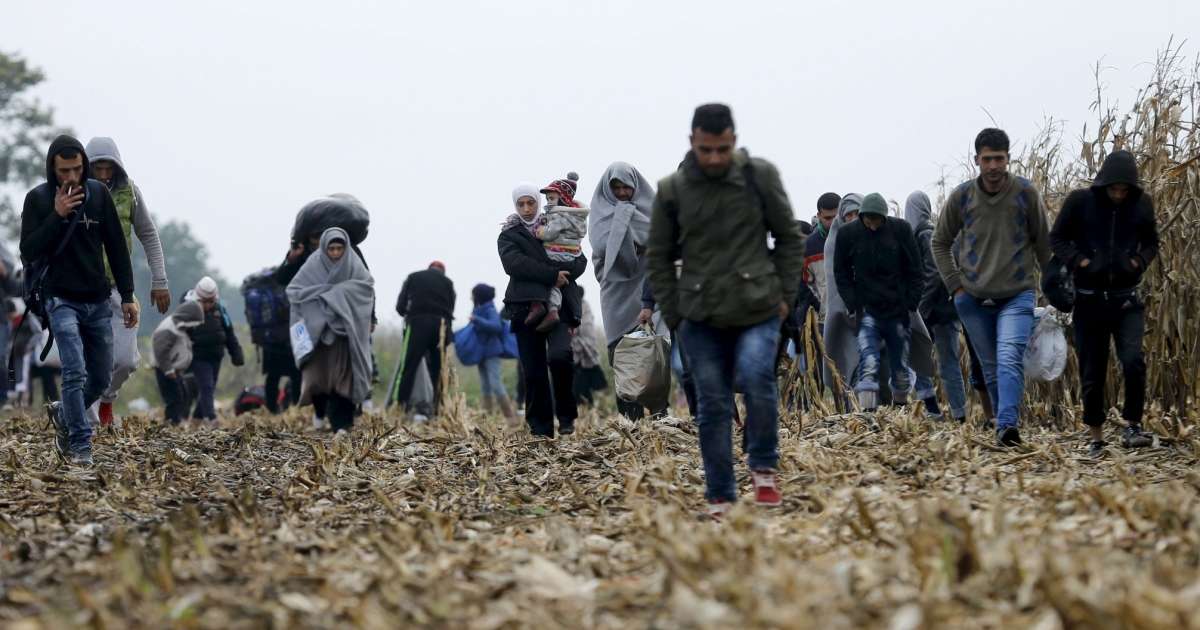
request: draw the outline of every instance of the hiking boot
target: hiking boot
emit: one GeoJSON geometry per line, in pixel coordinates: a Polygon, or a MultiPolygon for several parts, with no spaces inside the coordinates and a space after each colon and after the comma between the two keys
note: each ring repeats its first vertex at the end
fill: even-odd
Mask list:
{"type": "Polygon", "coordinates": [[[1015,426],[1010,426],[1002,429],[998,432],[998,442],[1001,446],[1010,447],[1014,447],[1023,444],[1017,427],[1015,426]]]}
{"type": "Polygon", "coordinates": [[[991,418],[984,420],[981,424],[982,428],[989,430],[994,430],[996,426],[996,422],[995,418],[991,418]]]}
{"type": "Polygon", "coordinates": [[[782,497],[777,485],[777,473],[773,470],[761,470],[759,471],[752,471],[752,480],[755,491],[755,499],[756,505],[766,507],[772,507],[782,505],[782,497]]]}
{"type": "Polygon", "coordinates": [[[726,514],[732,509],[733,503],[729,501],[719,500],[710,500],[706,506],[705,516],[715,521],[721,521],[726,514]]]}
{"type": "Polygon", "coordinates": [[[91,449],[87,449],[72,454],[69,461],[72,466],[83,467],[90,467],[94,466],[94,461],[91,449]]]}
{"type": "Polygon", "coordinates": [[[101,402],[98,409],[99,421],[100,426],[107,427],[112,426],[114,421],[113,406],[112,402],[101,402]]]}
{"type": "Polygon", "coordinates": [[[1122,433],[1122,445],[1126,448],[1141,448],[1153,446],[1153,435],[1147,432],[1143,431],[1141,426],[1136,424],[1131,424],[1124,429],[1122,433]]]}
{"type": "Polygon", "coordinates": [[[67,459],[70,451],[69,442],[69,432],[61,416],[62,410],[62,403],[56,401],[47,405],[47,410],[48,418],[55,431],[55,444],[57,453],[63,458],[67,459]]]}
{"type": "Polygon", "coordinates": [[[560,321],[559,311],[555,309],[549,311],[539,324],[537,326],[535,330],[542,333],[548,332],[554,328],[560,321]]]}
{"type": "Polygon", "coordinates": [[[524,321],[526,326],[532,326],[538,323],[546,314],[547,310],[545,304],[539,302],[535,302],[531,304],[529,312],[524,321]]]}
{"type": "Polygon", "coordinates": [[[943,416],[936,396],[933,396],[923,399],[924,406],[927,419],[936,421],[941,420],[943,416]]]}
{"type": "Polygon", "coordinates": [[[1091,441],[1089,447],[1088,456],[1091,458],[1099,458],[1103,456],[1108,443],[1104,441],[1091,441]]]}
{"type": "Polygon", "coordinates": [[[570,422],[560,422],[559,430],[558,431],[560,435],[570,435],[575,433],[575,425],[574,420],[570,422]]]}

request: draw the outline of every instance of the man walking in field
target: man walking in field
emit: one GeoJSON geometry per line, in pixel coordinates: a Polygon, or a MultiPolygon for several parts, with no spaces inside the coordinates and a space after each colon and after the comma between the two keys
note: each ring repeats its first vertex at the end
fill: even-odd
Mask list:
{"type": "Polygon", "coordinates": [[[991,400],[995,406],[997,441],[1004,446],[1020,445],[1019,410],[1024,391],[1024,356],[1032,327],[1037,268],[1045,266],[1050,257],[1048,225],[1044,203],[1031,182],[1008,173],[1010,139],[1004,131],[989,127],[976,135],[975,146],[979,177],[956,187],[944,204],[931,242],[935,261],[969,337],[981,361],[991,400]],[[955,256],[955,239],[960,239],[955,256]]]}
{"type": "Polygon", "coordinates": [[[710,515],[719,519],[737,498],[732,441],[733,394],[736,382],[747,398],[746,447],[757,504],[770,506],[782,503],[777,485],[778,445],[778,394],[774,360],[782,323],[797,295],[804,256],[803,239],[775,165],[736,149],[737,139],[731,110],[727,105],[711,104],[697,108],[692,121],[691,149],[677,171],[660,181],[652,213],[648,253],[649,278],[659,307],[670,328],[679,331],[699,397],[697,421],[710,515]],[[774,239],[774,251],[768,246],[768,235],[774,239]],[[675,262],[682,262],[678,276],[675,262]]]}

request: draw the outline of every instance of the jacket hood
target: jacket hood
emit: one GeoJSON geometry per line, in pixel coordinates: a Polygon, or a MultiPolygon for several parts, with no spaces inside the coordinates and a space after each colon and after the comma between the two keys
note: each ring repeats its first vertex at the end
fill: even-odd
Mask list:
{"type": "Polygon", "coordinates": [[[906,200],[904,210],[904,216],[906,220],[911,226],[915,233],[920,232],[925,229],[932,229],[933,225],[931,219],[931,203],[929,198],[923,191],[915,191],[910,194],[906,200]]]}
{"type": "Polygon", "coordinates": [[[110,188],[115,189],[124,185],[128,180],[128,175],[116,143],[111,137],[97,137],[90,140],[86,146],[86,153],[89,163],[93,164],[99,161],[112,161],[115,166],[115,173],[110,188]]]}
{"type": "Polygon", "coordinates": [[[1113,184],[1126,184],[1135,189],[1138,194],[1142,191],[1139,181],[1136,159],[1133,154],[1125,150],[1119,150],[1107,156],[1091,186],[1094,189],[1103,188],[1113,184]]]}
{"type": "Polygon", "coordinates": [[[47,152],[46,165],[46,172],[47,182],[56,187],[60,186],[54,171],[54,158],[67,149],[73,149],[83,156],[83,176],[84,182],[91,177],[90,163],[83,144],[77,139],[71,136],[63,134],[53,140],[47,152]]]}
{"type": "Polygon", "coordinates": [[[178,327],[183,328],[197,326],[204,321],[204,312],[202,307],[198,302],[190,301],[180,305],[172,316],[178,327]]]}
{"type": "Polygon", "coordinates": [[[850,212],[857,212],[861,210],[863,200],[863,196],[857,193],[849,193],[842,198],[838,208],[838,214],[834,224],[841,225],[846,223],[846,215],[850,212]]]}

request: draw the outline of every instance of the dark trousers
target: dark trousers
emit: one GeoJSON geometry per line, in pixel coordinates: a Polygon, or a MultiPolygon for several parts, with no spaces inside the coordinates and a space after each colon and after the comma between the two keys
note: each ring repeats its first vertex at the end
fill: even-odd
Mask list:
{"type": "Polygon", "coordinates": [[[220,361],[197,360],[193,360],[191,368],[195,378],[197,389],[196,401],[193,415],[193,419],[216,420],[216,415],[214,398],[216,385],[219,379],[221,365],[220,361]]]}
{"type": "Polygon", "coordinates": [[[313,398],[314,406],[323,411],[320,416],[328,418],[332,431],[349,430],[353,427],[356,406],[351,400],[336,394],[315,394],[313,398]]]}
{"type": "Polygon", "coordinates": [[[1084,423],[1090,426],[1102,426],[1106,418],[1106,380],[1111,342],[1115,342],[1117,358],[1121,365],[1125,382],[1122,416],[1129,424],[1141,425],[1145,405],[1146,369],[1142,345],[1145,325],[1144,306],[1136,293],[1128,292],[1123,295],[1077,295],[1074,313],[1075,340],[1081,375],[1081,395],[1084,406],[1084,423]]]}
{"type": "Polygon", "coordinates": [[[561,323],[546,333],[537,332],[533,326],[524,326],[524,315],[512,317],[512,326],[518,342],[519,358],[525,374],[526,420],[533,435],[551,437],[555,435],[554,419],[556,415],[559,422],[559,430],[573,426],[578,414],[573,388],[574,370],[570,331],[561,323]]]}
{"type": "Polygon", "coordinates": [[[278,414],[284,408],[297,405],[300,395],[301,375],[298,369],[288,371],[268,370],[265,375],[264,390],[267,409],[273,414],[278,414]],[[280,380],[287,378],[285,405],[280,406],[279,402],[280,380]]]}
{"type": "MultiPolygon", "coordinates": [[[[432,412],[437,413],[441,397],[441,368],[444,350],[443,342],[443,331],[447,326],[446,320],[436,315],[413,315],[406,318],[405,341],[405,350],[402,375],[397,390],[396,402],[406,408],[412,393],[420,361],[424,358],[429,371],[434,391],[434,408],[432,412]]],[[[444,337],[446,341],[452,339],[448,331],[444,337]]]]}
{"type": "Polygon", "coordinates": [[[183,375],[179,374],[174,378],[168,378],[161,369],[155,369],[156,379],[165,408],[165,417],[171,424],[178,424],[186,418],[191,401],[189,392],[183,375]]]}

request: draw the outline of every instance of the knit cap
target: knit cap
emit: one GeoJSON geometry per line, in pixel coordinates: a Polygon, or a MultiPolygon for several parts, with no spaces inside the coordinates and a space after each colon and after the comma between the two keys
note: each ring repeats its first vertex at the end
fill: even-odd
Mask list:
{"type": "Polygon", "coordinates": [[[859,216],[872,214],[887,218],[889,211],[887,201],[878,193],[871,193],[864,198],[859,212],[859,216]]]}
{"type": "Polygon", "coordinates": [[[568,173],[566,179],[558,179],[553,181],[540,191],[543,194],[550,192],[558,193],[562,199],[561,205],[569,207],[579,207],[577,203],[574,201],[574,197],[577,192],[579,177],[577,173],[572,171],[568,173]]]}
{"type": "Polygon", "coordinates": [[[217,284],[211,277],[205,276],[196,284],[195,293],[198,299],[210,300],[211,299],[217,299],[219,295],[219,289],[217,284]]]}

